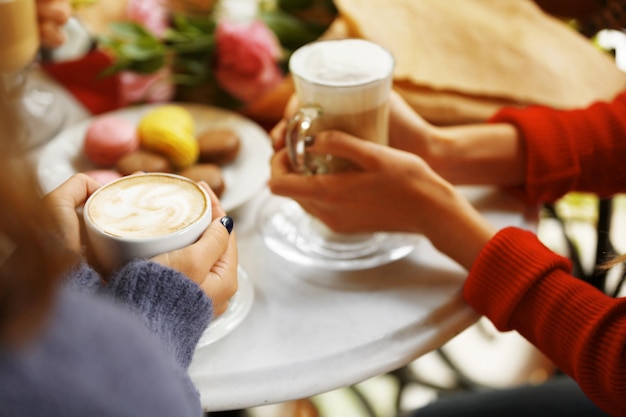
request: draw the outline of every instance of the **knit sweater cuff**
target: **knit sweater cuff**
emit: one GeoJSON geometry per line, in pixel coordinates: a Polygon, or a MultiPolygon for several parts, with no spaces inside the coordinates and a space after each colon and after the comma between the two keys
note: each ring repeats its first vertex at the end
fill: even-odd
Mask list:
{"type": "Polygon", "coordinates": [[[510,123],[516,127],[524,144],[526,164],[525,186],[517,190],[527,204],[532,204],[553,201],[575,188],[575,179],[579,177],[581,168],[574,151],[575,146],[567,141],[569,134],[566,123],[555,123],[556,114],[550,109],[537,106],[523,109],[509,108],[504,108],[490,119],[490,123],[510,123]],[[552,140],[556,137],[561,140],[552,140]]]}
{"type": "Polygon", "coordinates": [[[570,270],[572,265],[569,260],[556,254],[542,244],[533,233],[521,229],[510,227],[499,231],[482,250],[470,271],[463,290],[465,300],[476,310],[489,318],[500,331],[512,330],[511,320],[516,308],[531,287],[551,270],[557,269],[570,270]]]}
{"type": "Polygon", "coordinates": [[[584,109],[559,110],[538,106],[527,107],[523,109],[503,108],[489,120],[493,123],[509,123],[515,125],[524,144],[526,163],[526,175],[524,188],[519,189],[528,203],[553,202],[571,191],[593,192],[603,197],[610,196],[618,192],[623,192],[623,179],[626,174],[626,169],[623,161],[626,153],[626,143],[623,139],[626,134],[626,93],[620,95],[612,102],[597,102],[584,109]]]}
{"type": "Polygon", "coordinates": [[[66,286],[74,290],[86,293],[94,293],[101,289],[102,285],[102,281],[100,275],[85,262],[81,262],[69,271],[66,275],[66,286]]]}
{"type": "Polygon", "coordinates": [[[164,344],[174,355],[183,368],[187,369],[191,361],[197,343],[213,316],[212,302],[198,286],[188,278],[177,271],[154,262],[142,260],[137,260],[128,264],[113,275],[107,285],[106,290],[125,305],[130,306],[145,322],[148,327],[161,339],[164,344]]]}

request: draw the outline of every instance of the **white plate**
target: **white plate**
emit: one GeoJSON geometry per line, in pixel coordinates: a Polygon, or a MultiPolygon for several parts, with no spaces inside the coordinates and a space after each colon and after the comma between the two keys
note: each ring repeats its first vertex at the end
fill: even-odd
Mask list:
{"type": "Polygon", "coordinates": [[[238,272],[238,290],[229,302],[227,310],[220,316],[212,321],[201,337],[197,345],[197,349],[203,347],[215,342],[228,334],[238,326],[243,321],[250,311],[254,300],[254,289],[253,284],[245,270],[239,265],[238,272]]]}
{"type": "MultiPolygon", "coordinates": [[[[222,167],[222,171],[226,188],[220,199],[223,207],[227,211],[235,209],[255,195],[265,184],[269,176],[269,160],[272,153],[271,140],[265,131],[254,122],[234,112],[198,104],[187,104],[177,103],[189,110],[195,120],[197,133],[207,128],[231,128],[239,135],[241,142],[239,154],[234,161],[222,167]]],[[[82,150],[84,134],[94,118],[90,118],[68,128],[61,132],[41,150],[37,160],[38,178],[43,192],[46,193],[54,189],[76,172],[81,172],[97,168],[85,158],[82,150]]],[[[159,104],[130,107],[109,113],[123,117],[137,124],[143,114],[159,104]]]]}

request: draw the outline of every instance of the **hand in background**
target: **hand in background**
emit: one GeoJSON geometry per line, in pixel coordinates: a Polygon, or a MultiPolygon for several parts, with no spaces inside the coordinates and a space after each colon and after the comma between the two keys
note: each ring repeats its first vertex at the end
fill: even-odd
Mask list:
{"type": "Polygon", "coordinates": [[[72,13],[72,8],[69,0],[37,0],[37,15],[41,45],[52,48],[60,46],[65,42],[66,37],[62,30],[63,26],[66,24],[72,13]]]}

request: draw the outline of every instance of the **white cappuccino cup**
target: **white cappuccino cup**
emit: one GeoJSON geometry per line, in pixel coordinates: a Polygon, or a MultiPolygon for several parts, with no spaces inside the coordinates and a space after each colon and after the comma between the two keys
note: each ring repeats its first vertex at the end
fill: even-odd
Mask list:
{"type": "Polygon", "coordinates": [[[163,173],[149,173],[126,176],[111,182],[101,187],[89,197],[84,207],[83,214],[88,242],[93,253],[100,266],[109,272],[137,258],[147,259],[163,253],[182,248],[195,242],[207,228],[212,218],[211,202],[208,194],[198,183],[179,175],[163,173]]]}

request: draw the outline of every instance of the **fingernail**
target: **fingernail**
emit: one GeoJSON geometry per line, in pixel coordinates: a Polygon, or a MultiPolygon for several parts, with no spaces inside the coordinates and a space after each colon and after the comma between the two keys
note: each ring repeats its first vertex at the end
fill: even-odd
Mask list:
{"type": "Polygon", "coordinates": [[[220,219],[221,224],[226,228],[229,234],[232,232],[234,226],[234,222],[232,218],[229,216],[225,216],[220,219]]]}

